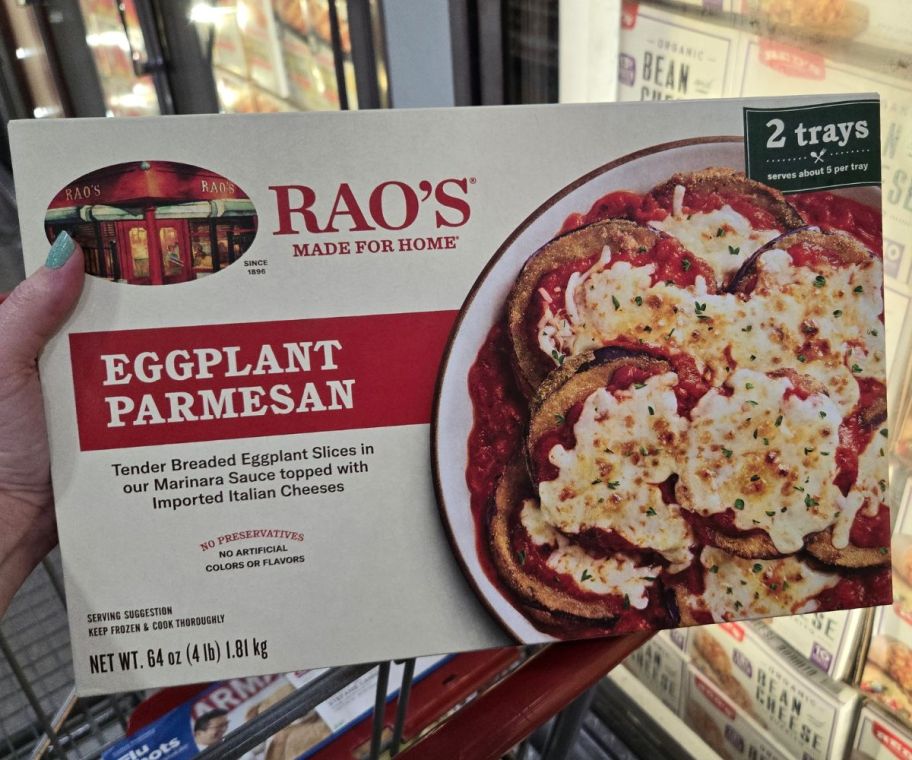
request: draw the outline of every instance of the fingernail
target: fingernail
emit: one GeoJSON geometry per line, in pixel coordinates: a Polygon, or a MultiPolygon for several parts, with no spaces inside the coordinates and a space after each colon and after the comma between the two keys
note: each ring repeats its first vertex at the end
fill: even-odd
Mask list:
{"type": "Polygon", "coordinates": [[[60,269],[69,259],[75,250],[76,245],[74,240],[66,231],[62,231],[56,238],[49,251],[45,264],[46,267],[52,269],[60,269]]]}

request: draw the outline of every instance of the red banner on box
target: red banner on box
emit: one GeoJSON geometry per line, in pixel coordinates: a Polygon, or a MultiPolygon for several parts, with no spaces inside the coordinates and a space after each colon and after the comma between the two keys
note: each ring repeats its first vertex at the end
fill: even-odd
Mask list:
{"type": "Polygon", "coordinates": [[[429,423],[434,385],[445,344],[457,314],[453,311],[430,312],[85,333],[69,336],[80,447],[83,451],[214,440],[429,423]]]}

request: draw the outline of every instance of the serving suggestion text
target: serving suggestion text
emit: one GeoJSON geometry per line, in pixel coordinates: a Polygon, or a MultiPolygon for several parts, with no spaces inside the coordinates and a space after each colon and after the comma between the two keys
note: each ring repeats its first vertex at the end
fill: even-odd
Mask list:
{"type": "Polygon", "coordinates": [[[455,311],[409,313],[70,334],[70,350],[80,447],[84,451],[189,442],[429,423],[434,381],[455,311]],[[389,349],[392,345],[409,362],[393,361],[389,349]]]}

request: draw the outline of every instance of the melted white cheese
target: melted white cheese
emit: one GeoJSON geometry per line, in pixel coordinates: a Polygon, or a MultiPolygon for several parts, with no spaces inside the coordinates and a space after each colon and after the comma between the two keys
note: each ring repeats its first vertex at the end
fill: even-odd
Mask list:
{"type": "Polygon", "coordinates": [[[705,284],[699,277],[692,290],[651,282],[654,265],[635,267],[628,263],[601,259],[565,293],[574,305],[572,317],[564,312],[555,315],[549,306],[539,325],[539,345],[548,356],[575,355],[623,337],[693,355],[699,371],[707,370],[714,384],[719,384],[735,366],[771,371],[789,367],[821,381],[846,415],[854,408],[859,396],[855,377],[885,377],[883,326],[878,317],[883,310],[880,282],[881,266],[877,260],[838,269],[821,264],[820,273],[805,267],[795,267],[788,252],[772,248],[759,259],[757,286],[748,300],[732,294],[707,295],[705,284]]]}
{"type": "Polygon", "coordinates": [[[805,399],[785,393],[794,386],[788,378],[771,378],[753,370],[739,369],[730,376],[731,396],[716,388],[705,395],[691,412],[692,421],[677,492],[682,504],[705,517],[733,509],[735,526],[742,531],[759,528],[767,532],[779,553],[800,551],[806,536],[834,524],[839,514],[842,496],[832,482],[837,471],[835,456],[839,441],[838,432],[842,417],[836,404],[824,394],[811,394],[805,399]]]}
{"type": "Polygon", "coordinates": [[[758,328],[778,347],[789,366],[796,366],[811,374],[815,363],[829,370],[841,365],[852,374],[862,377],[885,377],[884,329],[880,317],[884,309],[882,290],[883,275],[881,262],[873,257],[863,263],[837,267],[822,262],[813,269],[794,265],[789,253],[777,248],[763,253],[758,262],[758,280],[748,303],[755,303],[754,313],[758,328]],[[808,341],[819,349],[806,354],[804,362],[796,361],[808,341]]]}
{"type": "Polygon", "coordinates": [[[534,499],[526,499],[520,514],[520,520],[535,545],[554,547],[546,560],[547,566],[555,572],[568,574],[579,589],[601,595],[626,596],[632,608],[642,610],[648,606],[648,589],[655,583],[662,568],[658,566],[637,567],[631,559],[620,554],[604,558],[590,556],[581,546],[575,545],[548,524],[534,499]]]}
{"type": "Polygon", "coordinates": [[[575,446],[571,451],[558,444],[549,453],[549,459],[558,469],[558,478],[538,484],[542,513],[548,523],[568,535],[590,528],[614,531],[636,546],[658,552],[670,562],[672,572],[682,569],[691,561],[692,534],[677,505],[665,504],[657,486],[676,471],[677,455],[689,422],[678,415],[674,388],[678,378],[673,372],[649,377],[642,386],[614,392],[599,388],[585,400],[581,414],[574,426],[575,446]]]}
{"type": "Polygon", "coordinates": [[[569,337],[562,347],[564,354],[575,355],[602,345],[621,336],[641,338],[645,343],[653,344],[668,343],[677,345],[674,332],[684,335],[693,313],[693,298],[687,291],[662,283],[650,284],[656,266],[635,267],[628,262],[617,262],[609,268],[589,272],[585,282],[571,289],[578,319],[569,319],[569,337]]]}
{"type": "Polygon", "coordinates": [[[858,477],[847,495],[841,498],[841,509],[834,526],[832,542],[837,549],[844,549],[849,543],[851,527],[858,512],[870,517],[876,516],[881,504],[886,502],[888,483],[888,461],[886,457],[887,440],[876,432],[872,439],[859,456],[858,467],[858,477]]]}
{"type": "MultiPolygon", "coordinates": [[[[856,512],[876,513],[885,464],[870,461],[871,452],[862,454],[859,481],[846,498],[832,485],[840,420],[853,411],[860,397],[856,377],[885,377],[882,266],[876,258],[841,268],[818,262],[814,269],[795,265],[788,251],[772,248],[757,259],[755,288],[747,299],[731,294],[709,294],[702,277],[688,289],[652,281],[656,267],[613,261],[607,246],[592,268],[571,278],[559,305],[549,303],[539,325],[539,347],[556,362],[621,338],[693,356],[702,375],[717,387],[734,371],[754,371],[755,380],[735,379],[731,398],[712,391],[695,411],[693,435],[676,413],[669,384],[657,388],[653,377],[644,392],[591,397],[590,417],[581,417],[574,452],[556,447],[550,458],[560,471],[558,479],[540,485],[543,512],[551,523],[569,535],[591,527],[616,531],[637,546],[657,550],[678,569],[688,561],[691,536],[675,505],[664,505],[654,484],[683,469],[682,484],[687,487],[686,506],[706,515],[721,512],[743,499],[745,508],[734,511],[736,526],[743,531],[762,527],[782,553],[799,550],[806,535],[834,525],[834,545],[844,548],[856,512]],[[817,393],[806,400],[781,397],[788,380],[771,381],[764,373],[789,368],[820,381],[830,398],[817,393]],[[669,426],[680,450],[657,444],[656,422],[669,426]],[[604,450],[638,452],[641,446],[656,455],[611,455],[604,450]],[[746,395],[745,382],[754,382],[757,396],[746,395]],[[597,424],[597,416],[622,423],[597,424]]],[[[725,278],[753,251],[777,233],[766,229],[753,233],[747,220],[727,206],[715,212],[682,218],[680,212],[657,226],[677,236],[686,246],[711,263],[718,277],[725,278]]]]}
{"type": "MultiPolygon", "coordinates": [[[[685,215],[678,204],[674,204],[673,213],[664,220],[651,222],[650,226],[666,233],[677,239],[690,251],[705,261],[713,270],[718,284],[722,283],[736,271],[752,253],[779,235],[779,231],[766,229],[754,230],[749,220],[727,204],[716,210],[685,215]]],[[[680,198],[683,204],[683,192],[680,198]]]]}
{"type": "Polygon", "coordinates": [[[793,556],[772,560],[756,560],[741,558],[712,547],[706,547],[701,551],[700,562],[704,568],[705,590],[703,596],[692,599],[692,603],[710,613],[715,621],[722,622],[736,619],[806,613],[818,610],[819,604],[816,598],[820,593],[837,585],[840,579],[839,574],[814,570],[793,556]]]}

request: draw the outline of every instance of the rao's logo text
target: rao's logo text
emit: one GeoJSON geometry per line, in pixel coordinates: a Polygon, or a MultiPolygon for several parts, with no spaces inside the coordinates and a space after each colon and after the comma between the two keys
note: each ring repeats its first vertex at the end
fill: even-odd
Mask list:
{"type": "Polygon", "coordinates": [[[390,231],[404,230],[414,224],[425,209],[431,214],[435,229],[460,227],[467,222],[471,214],[471,209],[466,198],[470,184],[474,184],[474,178],[447,178],[434,183],[422,179],[415,187],[404,181],[393,180],[380,183],[366,193],[359,194],[347,183],[341,183],[331,199],[320,198],[312,187],[304,185],[277,185],[269,187],[275,194],[279,226],[273,235],[291,235],[305,232],[312,233],[365,232],[380,229],[390,231]]]}

